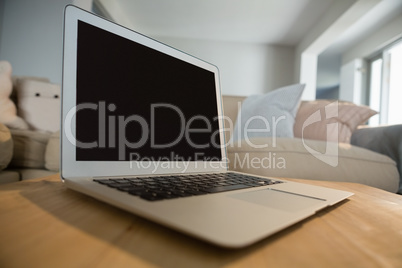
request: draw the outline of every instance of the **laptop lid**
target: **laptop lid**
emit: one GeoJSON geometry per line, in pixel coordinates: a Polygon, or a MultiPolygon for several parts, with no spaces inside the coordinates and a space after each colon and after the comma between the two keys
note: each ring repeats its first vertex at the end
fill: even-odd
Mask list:
{"type": "Polygon", "coordinates": [[[79,177],[110,176],[199,172],[221,172],[227,170],[221,98],[218,67],[138,33],[73,6],[67,6],[65,11],[62,98],[61,171],[62,178],[79,177]]]}

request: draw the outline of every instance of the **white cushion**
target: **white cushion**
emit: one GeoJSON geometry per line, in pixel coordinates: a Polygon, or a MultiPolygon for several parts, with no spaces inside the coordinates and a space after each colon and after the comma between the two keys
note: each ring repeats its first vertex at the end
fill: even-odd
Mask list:
{"type": "Polygon", "coordinates": [[[27,79],[20,82],[17,89],[18,97],[18,107],[20,116],[27,122],[31,129],[45,131],[54,132],[60,129],[60,96],[61,90],[59,85],[44,82],[40,81],[27,79]]]}
{"type": "Polygon", "coordinates": [[[233,170],[266,176],[296,178],[318,180],[355,182],[383,189],[394,193],[398,191],[399,185],[399,176],[396,164],[392,159],[384,155],[376,153],[372,151],[345,143],[338,143],[338,153],[334,154],[326,153],[327,142],[322,141],[310,140],[303,142],[302,139],[294,138],[277,138],[257,138],[251,139],[252,145],[244,141],[234,147],[233,145],[228,147],[229,168],[233,170]],[[327,158],[337,158],[337,166],[332,166],[319,159],[323,154],[327,154],[327,158]],[[309,152],[305,146],[311,149],[309,152]]]}
{"type": "Polygon", "coordinates": [[[300,99],[305,85],[297,84],[277,89],[264,95],[254,95],[249,97],[243,101],[241,109],[238,114],[235,126],[232,135],[232,142],[237,140],[248,139],[254,137],[267,137],[271,136],[282,137],[294,137],[293,128],[297,111],[300,104],[300,99]]]}
{"type": "Polygon", "coordinates": [[[45,165],[46,169],[57,172],[59,169],[60,150],[59,147],[60,135],[60,131],[57,131],[51,135],[47,145],[46,147],[45,158],[45,165]]]}

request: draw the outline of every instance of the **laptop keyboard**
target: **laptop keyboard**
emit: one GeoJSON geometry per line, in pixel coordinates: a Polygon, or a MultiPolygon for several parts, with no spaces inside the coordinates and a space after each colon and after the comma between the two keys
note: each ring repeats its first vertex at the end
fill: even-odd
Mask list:
{"type": "Polygon", "coordinates": [[[139,197],[146,200],[151,201],[201,195],[224,192],[228,191],[284,183],[280,181],[241,174],[233,173],[215,173],[211,174],[178,175],[122,178],[98,179],[94,179],[94,181],[104,185],[139,197]]]}

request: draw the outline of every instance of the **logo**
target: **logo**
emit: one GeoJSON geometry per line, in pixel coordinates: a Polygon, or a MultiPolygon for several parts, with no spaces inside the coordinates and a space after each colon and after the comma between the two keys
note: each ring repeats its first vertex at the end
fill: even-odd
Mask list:
{"type": "Polygon", "coordinates": [[[322,118],[320,110],[318,110],[308,117],[306,121],[303,123],[302,132],[302,141],[305,148],[309,153],[319,160],[333,167],[338,167],[338,135],[336,135],[336,140],[329,142],[330,133],[339,133],[339,123],[328,123],[326,127],[327,136],[326,143],[326,148],[324,153],[319,152],[307,145],[304,136],[304,132],[305,128],[317,122],[334,118],[338,118],[338,100],[325,106],[324,110],[325,114],[325,119],[322,118]]]}

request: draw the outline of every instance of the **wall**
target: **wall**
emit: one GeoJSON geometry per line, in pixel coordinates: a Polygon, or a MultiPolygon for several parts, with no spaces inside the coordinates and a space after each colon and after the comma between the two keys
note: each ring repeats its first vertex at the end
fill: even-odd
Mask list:
{"type": "Polygon", "coordinates": [[[68,4],[74,3],[79,6],[87,8],[91,6],[93,0],[28,0],[1,0],[0,5],[4,2],[3,17],[0,13],[0,59],[9,61],[13,67],[13,74],[18,75],[47,77],[54,83],[61,83],[62,62],[63,18],[64,7],[68,4]]]}
{"type": "MultiPolygon", "coordinates": [[[[4,8],[5,0],[0,0],[0,50],[1,48],[1,44],[3,24],[2,21],[3,23],[4,12],[4,8]]],[[[1,61],[1,56],[0,59],[1,61]]]]}
{"type": "Polygon", "coordinates": [[[297,46],[295,52],[295,80],[307,84],[302,97],[305,100],[310,100],[315,99],[316,95],[317,69],[318,55],[331,45],[340,34],[351,24],[353,20],[357,19],[362,11],[366,9],[367,7],[360,9],[361,2],[365,2],[362,0],[337,0],[332,2],[330,8],[323,14],[321,19],[306,35],[297,46]]]}
{"type": "Polygon", "coordinates": [[[13,73],[16,75],[22,75],[48,77],[52,81],[56,83],[61,83],[62,49],[62,38],[63,12],[64,6],[72,2],[68,0],[49,1],[47,0],[32,0],[28,1],[22,0],[5,0],[4,13],[2,24],[3,25],[0,49],[0,59],[9,60],[13,67],[13,73]]]}
{"type": "Polygon", "coordinates": [[[339,98],[341,100],[350,101],[356,104],[363,104],[364,100],[364,96],[361,91],[363,79],[363,74],[361,71],[363,68],[363,61],[360,59],[356,59],[342,66],[341,71],[340,81],[341,81],[340,85],[339,98]]]}
{"type": "MultiPolygon", "coordinates": [[[[228,42],[213,40],[202,40],[188,39],[173,37],[151,36],[158,40],[202,59],[216,65],[220,70],[222,93],[229,95],[246,95],[257,94],[267,92],[279,87],[295,83],[294,74],[294,48],[251,43],[228,42]]],[[[103,8],[107,10],[113,20],[129,28],[135,27],[122,9],[112,1],[104,0],[94,0],[94,3],[99,3],[103,8]]]]}
{"type": "Polygon", "coordinates": [[[341,55],[335,54],[329,54],[323,53],[318,56],[317,67],[317,87],[316,98],[331,99],[338,99],[339,97],[340,74],[341,64],[341,55]]]}
{"type": "MultiPolygon", "coordinates": [[[[88,9],[92,4],[92,0],[58,0],[54,1],[42,0],[0,0],[4,5],[3,18],[0,11],[0,59],[11,61],[14,75],[21,75],[48,77],[53,83],[61,83],[63,10],[65,5],[72,3],[88,9]]],[[[262,93],[272,90],[278,87],[294,83],[294,49],[286,47],[257,44],[224,42],[200,40],[190,40],[170,38],[164,38],[162,41],[217,65],[220,69],[222,90],[224,94],[237,95],[246,95],[262,93]]]]}
{"type": "Polygon", "coordinates": [[[279,87],[294,83],[294,52],[293,48],[278,46],[271,46],[260,44],[230,42],[188,39],[160,37],[154,37],[158,40],[197,57],[216,65],[220,70],[222,93],[228,95],[245,95],[258,94],[270,91],[279,87]]]}
{"type": "Polygon", "coordinates": [[[363,58],[367,57],[381,49],[388,44],[389,44],[399,38],[402,38],[402,13],[396,17],[384,26],[373,33],[367,38],[358,43],[358,44],[344,53],[342,57],[342,63],[345,64],[357,58],[363,58]]]}
{"type": "Polygon", "coordinates": [[[317,56],[330,46],[340,36],[346,32],[352,25],[360,20],[364,15],[381,2],[381,0],[341,0],[337,1],[334,1],[331,6],[318,23],[311,30],[299,44],[297,47],[296,52],[297,61],[300,60],[301,62],[296,62],[296,69],[295,74],[299,75],[301,83],[306,83],[306,87],[302,97],[304,99],[315,99],[317,86],[316,88],[317,56]]]}
{"type": "Polygon", "coordinates": [[[400,15],[381,28],[377,30],[367,38],[358,43],[358,44],[343,54],[342,59],[342,63],[340,97],[344,100],[352,101],[359,103],[368,104],[366,91],[367,83],[367,72],[362,72],[358,70],[367,70],[364,59],[374,54],[386,46],[399,38],[402,38],[402,13],[400,15]],[[353,81],[355,82],[347,82],[347,80],[353,81]]]}

